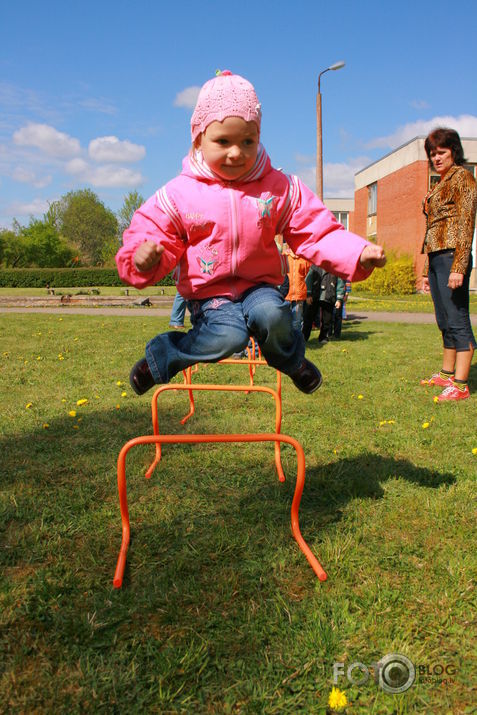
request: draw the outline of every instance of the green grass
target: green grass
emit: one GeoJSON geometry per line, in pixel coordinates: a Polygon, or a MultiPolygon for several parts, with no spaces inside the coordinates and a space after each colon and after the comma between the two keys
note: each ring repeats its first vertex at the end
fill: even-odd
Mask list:
{"type": "MultiPolygon", "coordinates": [[[[143,479],[153,448],[132,449],[126,462],[132,536],[123,589],[113,590],[112,581],[121,538],[115,462],[122,444],[135,435],[151,433],[149,397],[136,398],[127,384],[128,371],[153,333],[167,328],[167,318],[0,314],[1,360],[0,642],[1,646],[0,713],[21,713],[325,713],[335,662],[371,664],[387,653],[401,653],[420,666],[454,666],[453,684],[428,683],[419,675],[413,688],[400,695],[385,694],[373,682],[353,687],[342,677],[338,684],[351,702],[347,713],[471,713],[475,702],[472,627],[475,604],[475,481],[476,467],[475,396],[460,404],[435,405],[434,390],[419,387],[418,379],[439,367],[439,335],[435,326],[351,321],[345,324],[342,340],[320,348],[314,332],[307,353],[321,367],[326,381],[318,393],[307,398],[283,378],[284,432],[297,438],[304,447],[308,469],[300,511],[301,532],[329,574],[327,582],[319,583],[290,534],[289,514],[296,466],[293,449],[282,447],[287,483],[277,483],[272,444],[165,446],[161,463],[150,481],[143,479]]],[[[197,394],[195,415],[184,428],[178,422],[188,408],[185,394],[164,394],[158,409],[163,432],[273,431],[273,400],[263,395],[197,394]]],[[[195,382],[245,382],[245,367],[201,366],[195,382]]],[[[256,383],[274,385],[274,371],[260,368],[256,383]]],[[[471,391],[477,392],[477,368],[471,370],[471,391]]]]}

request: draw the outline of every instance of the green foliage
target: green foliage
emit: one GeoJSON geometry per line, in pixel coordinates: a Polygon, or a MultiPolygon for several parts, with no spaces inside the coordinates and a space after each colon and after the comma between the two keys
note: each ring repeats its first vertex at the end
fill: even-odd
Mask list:
{"type": "Polygon", "coordinates": [[[130,191],[124,198],[123,206],[121,208],[117,213],[118,227],[118,237],[120,242],[122,242],[122,236],[124,232],[130,224],[134,213],[145,201],[144,197],[136,191],[130,191]]]}
{"type": "Polygon", "coordinates": [[[14,222],[14,230],[4,230],[0,232],[0,263],[7,267],[64,267],[71,263],[75,253],[74,249],[59,234],[54,224],[47,220],[40,220],[32,218],[27,226],[22,226],[18,222],[14,222]]]}
{"type": "MultiPolygon", "coordinates": [[[[52,287],[78,287],[101,286],[124,286],[119,277],[116,268],[98,268],[63,268],[59,269],[49,268],[27,269],[0,269],[0,287],[18,287],[43,288],[47,283],[52,287]]],[[[160,281],[157,285],[175,285],[171,273],[160,281]]]]}
{"type": "Polygon", "coordinates": [[[413,259],[409,256],[405,255],[397,255],[390,251],[386,265],[380,269],[375,269],[369,278],[364,281],[353,284],[353,291],[360,292],[369,292],[378,295],[384,295],[399,294],[403,295],[415,293],[416,289],[416,277],[414,269],[413,259]]]}
{"type": "Polygon", "coordinates": [[[47,216],[54,224],[59,232],[78,248],[83,262],[90,265],[103,265],[118,248],[117,239],[117,220],[113,212],[105,207],[94,192],[88,189],[70,192],[50,206],[47,216]]]}

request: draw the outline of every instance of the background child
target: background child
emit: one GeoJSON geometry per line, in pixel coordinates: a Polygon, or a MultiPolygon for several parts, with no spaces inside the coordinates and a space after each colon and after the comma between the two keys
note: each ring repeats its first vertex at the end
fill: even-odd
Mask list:
{"type": "Polygon", "coordinates": [[[191,120],[192,146],[179,176],[169,182],[136,211],[116,258],[121,280],[140,288],[154,284],[174,269],[178,291],[190,302],[192,329],[186,333],[172,331],[158,335],[147,344],[145,356],[131,369],[130,382],[137,394],[143,394],[156,383],[167,383],[176,373],[197,362],[215,362],[243,349],[253,335],[269,365],[289,375],[298,389],[310,394],[319,387],[322,379],[319,370],[305,358],[305,344],[302,334],[293,328],[290,307],[275,286],[282,284],[286,271],[285,259],[276,248],[275,235],[280,233],[295,253],[346,278],[360,280],[366,278],[374,267],[385,264],[384,250],[345,230],[316,196],[298,178],[274,169],[260,141],[261,109],[253,86],[244,78],[226,71],[205,83],[200,92],[191,120]]]}

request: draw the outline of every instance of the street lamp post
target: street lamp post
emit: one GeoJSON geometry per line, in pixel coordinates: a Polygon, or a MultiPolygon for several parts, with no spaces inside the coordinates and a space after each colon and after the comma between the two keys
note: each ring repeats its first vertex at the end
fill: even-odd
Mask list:
{"type": "Polygon", "coordinates": [[[316,192],[319,198],[323,201],[323,159],[322,136],[322,104],[320,86],[321,76],[326,72],[330,70],[338,70],[345,66],[345,61],[338,61],[318,74],[318,88],[316,104],[317,126],[317,145],[316,168],[316,192]]]}

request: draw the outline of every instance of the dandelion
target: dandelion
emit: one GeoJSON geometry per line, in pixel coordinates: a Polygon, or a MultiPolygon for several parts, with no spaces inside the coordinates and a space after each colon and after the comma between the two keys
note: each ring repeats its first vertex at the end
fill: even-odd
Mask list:
{"type": "Polygon", "coordinates": [[[58,358],[60,361],[64,360],[64,356],[60,353],[58,354],[58,358]]]}
{"type": "Polygon", "coordinates": [[[70,410],[68,413],[69,416],[72,417],[76,417],[76,413],[77,414],[75,410],[70,410]]]}
{"type": "Polygon", "coordinates": [[[435,403],[438,403],[439,401],[438,396],[436,396],[433,398],[433,402],[435,403]]]}
{"type": "Polygon", "coordinates": [[[42,357],[41,356],[37,356],[37,361],[41,361],[42,359],[42,357]]]}
{"type": "Polygon", "coordinates": [[[49,424],[47,423],[43,423],[43,426],[42,424],[43,429],[47,429],[49,428],[49,424]]]}
{"type": "Polygon", "coordinates": [[[361,394],[359,394],[357,399],[361,400],[362,398],[363,400],[363,395],[361,394]]]}
{"type": "Polygon", "coordinates": [[[340,711],[344,709],[348,705],[348,701],[345,693],[337,688],[333,687],[330,693],[328,700],[328,704],[331,709],[336,711],[340,711]]]}
{"type": "Polygon", "coordinates": [[[127,397],[127,393],[128,392],[124,391],[121,393],[121,397],[127,397]]]}
{"type": "Polygon", "coordinates": [[[116,406],[115,406],[118,411],[120,408],[120,404],[116,404],[116,406]]]}
{"type": "Polygon", "coordinates": [[[25,406],[26,409],[30,409],[33,405],[33,403],[32,402],[28,402],[25,406]]]}
{"type": "Polygon", "coordinates": [[[118,380],[116,383],[117,386],[122,386],[124,383],[122,381],[118,380]]]}
{"type": "Polygon", "coordinates": [[[100,395],[96,394],[95,396],[94,394],[95,399],[100,399],[100,395]]]}
{"type": "Polygon", "coordinates": [[[60,323],[63,319],[61,316],[59,319],[60,323]]]}
{"type": "Polygon", "coordinates": [[[430,424],[430,422],[426,421],[422,423],[422,428],[425,429],[429,428],[430,424]]]}
{"type": "Polygon", "coordinates": [[[88,403],[88,400],[86,398],[82,398],[82,399],[77,400],[77,406],[81,406],[88,403]]]}
{"type": "Polygon", "coordinates": [[[62,398],[61,402],[64,403],[66,403],[67,399],[66,401],[66,398],[62,398]]]}
{"type": "Polygon", "coordinates": [[[472,449],[472,453],[473,455],[477,455],[477,447],[476,447],[472,449]]]}

